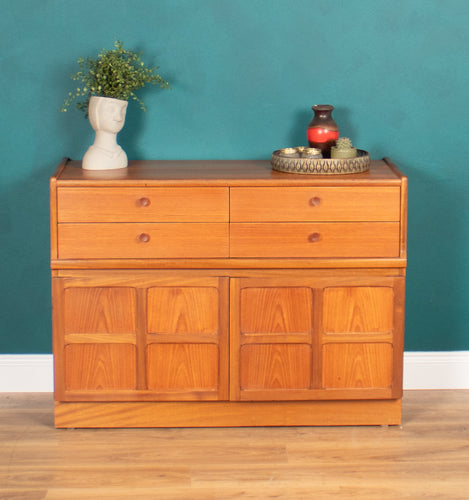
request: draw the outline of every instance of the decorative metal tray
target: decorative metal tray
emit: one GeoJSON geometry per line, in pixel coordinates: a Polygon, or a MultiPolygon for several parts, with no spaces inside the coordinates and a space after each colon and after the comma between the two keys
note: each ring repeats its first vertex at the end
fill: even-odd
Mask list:
{"type": "Polygon", "coordinates": [[[273,169],[278,171],[290,173],[301,174],[331,175],[336,174],[351,174],[364,172],[369,170],[370,166],[370,160],[369,153],[363,150],[357,149],[357,157],[349,159],[316,158],[312,153],[308,158],[304,152],[306,148],[288,148],[274,151],[271,158],[271,164],[273,169]]]}

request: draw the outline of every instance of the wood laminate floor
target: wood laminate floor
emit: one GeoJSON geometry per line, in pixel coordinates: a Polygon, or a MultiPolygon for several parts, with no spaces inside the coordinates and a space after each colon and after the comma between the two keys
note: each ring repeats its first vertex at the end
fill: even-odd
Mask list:
{"type": "Polygon", "coordinates": [[[51,394],[0,394],[0,499],[58,499],[62,500],[89,499],[109,500],[133,498],[174,500],[187,499],[317,499],[340,498],[377,499],[469,499],[469,391],[406,391],[404,398],[402,427],[303,427],[269,428],[57,430],[53,426],[53,399],[51,394]]]}

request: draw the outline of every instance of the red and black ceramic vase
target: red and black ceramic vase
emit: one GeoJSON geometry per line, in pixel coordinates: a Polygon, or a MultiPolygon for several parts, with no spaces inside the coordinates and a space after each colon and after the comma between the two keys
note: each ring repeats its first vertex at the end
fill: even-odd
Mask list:
{"type": "Polygon", "coordinates": [[[339,136],[338,126],[332,117],[332,111],[334,110],[334,106],[330,105],[315,105],[311,108],[314,112],[314,117],[310,123],[307,130],[307,137],[310,147],[320,149],[324,157],[329,158],[331,148],[335,143],[339,136]]]}

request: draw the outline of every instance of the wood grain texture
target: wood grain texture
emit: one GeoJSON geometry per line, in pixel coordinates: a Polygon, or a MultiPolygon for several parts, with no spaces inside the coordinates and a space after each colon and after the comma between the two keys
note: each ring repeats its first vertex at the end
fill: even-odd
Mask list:
{"type": "Polygon", "coordinates": [[[323,388],[328,389],[382,388],[391,388],[393,368],[393,349],[390,343],[342,343],[340,344],[327,344],[323,346],[323,388]]]}
{"type": "Polygon", "coordinates": [[[148,333],[165,334],[218,334],[218,315],[219,307],[218,290],[213,287],[188,287],[167,286],[163,287],[152,287],[147,290],[147,311],[148,333]]]}
{"type": "Polygon", "coordinates": [[[124,223],[120,224],[108,223],[65,223],[58,225],[58,249],[59,258],[68,259],[85,259],[120,258],[124,259],[143,258],[190,258],[229,257],[229,227],[227,223],[124,223]]]}
{"type": "Polygon", "coordinates": [[[209,344],[152,344],[147,347],[147,371],[148,389],[159,391],[176,390],[188,392],[192,391],[209,390],[216,391],[219,386],[219,369],[218,362],[219,358],[217,345],[209,344]]]}
{"type": "Polygon", "coordinates": [[[362,399],[400,397],[401,391],[403,317],[402,302],[403,278],[330,275],[324,279],[305,271],[302,276],[279,276],[275,278],[259,277],[232,279],[231,292],[231,398],[243,400],[263,400],[362,399]],[[280,361],[282,351],[285,357],[283,365],[280,361]]]}
{"type": "Polygon", "coordinates": [[[393,328],[394,295],[392,287],[329,287],[324,290],[323,313],[324,332],[345,332],[349,333],[364,332],[374,333],[379,332],[391,332],[393,328]]]}
{"type": "Polygon", "coordinates": [[[71,161],[67,163],[66,167],[57,179],[57,186],[84,186],[89,187],[106,185],[111,186],[140,187],[165,187],[176,186],[180,187],[221,186],[251,186],[254,181],[257,186],[361,186],[400,186],[403,175],[396,169],[390,168],[388,162],[381,160],[372,160],[369,171],[360,174],[342,175],[314,175],[286,174],[272,170],[270,162],[261,160],[221,160],[145,161],[129,161],[129,168],[111,171],[90,171],[81,169],[81,162],[71,161]]]}
{"type": "Polygon", "coordinates": [[[174,188],[111,188],[107,187],[99,188],[59,188],[57,193],[59,222],[200,222],[227,222],[229,218],[229,188],[192,188],[188,187],[174,188]]]}
{"type": "Polygon", "coordinates": [[[59,425],[184,425],[213,423],[217,425],[365,424],[399,422],[402,381],[405,258],[406,178],[388,161],[373,161],[369,171],[359,175],[331,176],[286,175],[272,170],[266,161],[138,161],[119,171],[84,171],[78,162],[63,162],[51,180],[51,264],[53,269],[54,343],[56,386],[56,420],[59,425]]]}
{"type": "Polygon", "coordinates": [[[199,269],[222,269],[227,273],[234,269],[245,270],[250,268],[267,270],[276,269],[280,272],[287,269],[295,270],[302,269],[358,269],[375,268],[376,270],[393,269],[393,273],[405,274],[406,259],[399,257],[381,257],[365,258],[345,257],[341,258],[319,257],[311,257],[293,258],[279,257],[266,259],[246,258],[139,258],[129,259],[117,258],[109,259],[51,259],[51,270],[56,271],[61,271],[85,269],[107,270],[112,269],[146,269],[150,270],[161,269],[199,269]]]}
{"type": "Polygon", "coordinates": [[[408,219],[407,215],[408,209],[408,180],[407,178],[390,158],[384,158],[384,161],[389,167],[393,172],[401,178],[400,209],[401,234],[400,237],[401,250],[400,254],[403,259],[407,259],[407,233],[408,219]]]}
{"type": "Polygon", "coordinates": [[[241,330],[243,334],[279,333],[284,335],[291,333],[309,333],[313,330],[311,326],[312,304],[312,296],[311,289],[304,287],[247,287],[242,289],[240,298],[241,322],[241,330]]]}
{"type": "Polygon", "coordinates": [[[136,389],[136,353],[134,345],[122,344],[94,344],[70,344],[66,346],[63,354],[64,358],[64,374],[65,386],[67,390],[105,390],[136,389]]]}
{"type": "Polygon", "coordinates": [[[396,187],[266,187],[259,188],[252,187],[250,188],[231,188],[230,193],[230,214],[232,222],[262,222],[339,221],[400,221],[400,189],[396,187]]]}
{"type": "Polygon", "coordinates": [[[392,222],[380,223],[331,223],[320,222],[316,223],[230,223],[230,257],[251,257],[268,258],[291,257],[352,257],[356,258],[377,257],[399,257],[399,223],[392,222]]]}
{"type": "MultiPolygon", "coordinates": [[[[239,378],[242,391],[257,390],[271,391],[297,389],[307,389],[311,387],[311,346],[299,344],[259,344],[257,345],[245,345],[241,347],[240,358],[239,378]]],[[[271,393],[266,399],[271,399],[276,397],[271,393]]],[[[245,393],[244,398],[248,397],[245,393]]]]}
{"type": "Polygon", "coordinates": [[[141,427],[208,427],[283,426],[366,425],[399,425],[401,421],[401,400],[376,400],[369,401],[340,400],[334,401],[283,401],[267,402],[263,401],[233,402],[217,401],[139,402],[75,402],[55,402],[55,425],[59,428],[63,427],[74,428],[141,427]]]}
{"type": "Polygon", "coordinates": [[[243,498],[256,500],[270,498],[303,500],[313,498],[330,499],[358,498],[364,500],[437,498],[455,500],[467,498],[469,483],[467,468],[469,460],[469,428],[466,421],[469,410],[469,391],[405,391],[402,426],[350,427],[281,427],[67,430],[53,428],[53,398],[51,394],[0,394],[0,498],[39,500],[90,499],[116,500],[132,498],[163,498],[169,500],[213,500],[243,498]]]}
{"type": "Polygon", "coordinates": [[[228,278],[218,278],[206,273],[197,273],[192,276],[178,273],[113,271],[109,272],[87,272],[79,276],[53,279],[55,304],[54,335],[57,399],[68,401],[122,401],[228,399],[228,278]]]}
{"type": "Polygon", "coordinates": [[[135,333],[136,315],[136,305],[135,290],[127,287],[82,287],[66,288],[64,294],[64,321],[65,333],[105,333],[110,334],[117,333],[135,333]]]}

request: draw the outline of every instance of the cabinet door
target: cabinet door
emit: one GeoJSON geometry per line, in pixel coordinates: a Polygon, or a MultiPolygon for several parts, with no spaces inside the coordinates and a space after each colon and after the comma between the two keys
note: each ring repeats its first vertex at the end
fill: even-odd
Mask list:
{"type": "Polygon", "coordinates": [[[231,376],[230,395],[233,400],[255,400],[307,399],[313,386],[314,358],[313,342],[314,322],[314,291],[308,283],[292,279],[266,279],[247,278],[231,280],[231,357],[230,370],[231,376]]]}
{"type": "Polygon", "coordinates": [[[304,277],[254,278],[233,279],[231,287],[231,398],[235,400],[360,399],[400,397],[402,382],[402,357],[404,278],[363,276],[355,277],[312,274],[304,277]]]}
{"type": "Polygon", "coordinates": [[[112,393],[137,389],[136,367],[137,359],[137,294],[135,288],[120,283],[117,287],[102,282],[93,287],[80,280],[66,280],[54,278],[53,284],[54,340],[55,382],[56,395],[60,398],[72,393],[91,394],[99,392],[112,393]]]}
{"type": "Polygon", "coordinates": [[[228,279],[211,278],[173,279],[155,283],[147,289],[146,298],[147,319],[146,364],[146,387],[161,399],[168,400],[211,400],[228,399],[228,279]]]}
{"type": "Polygon", "coordinates": [[[81,400],[130,400],[215,400],[228,398],[228,283],[226,278],[197,276],[190,278],[164,273],[90,271],[73,273],[71,277],[53,279],[55,382],[57,399],[62,401],[81,400]]]}
{"type": "Polygon", "coordinates": [[[375,280],[352,283],[332,283],[323,288],[322,301],[322,325],[321,334],[322,360],[322,386],[332,397],[339,398],[343,396],[360,398],[365,393],[374,394],[379,397],[386,393],[391,397],[401,397],[402,387],[403,323],[404,318],[404,278],[375,280]]]}

